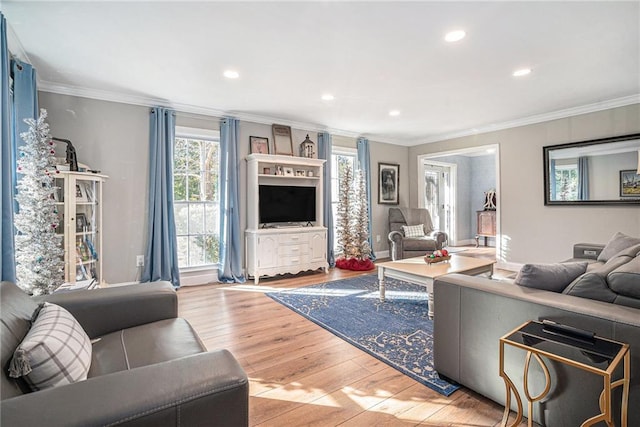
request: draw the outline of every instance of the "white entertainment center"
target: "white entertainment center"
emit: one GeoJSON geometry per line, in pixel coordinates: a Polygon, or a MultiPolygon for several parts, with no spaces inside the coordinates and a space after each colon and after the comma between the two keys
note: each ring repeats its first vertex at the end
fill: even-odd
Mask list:
{"type": "Polygon", "coordinates": [[[250,154],[247,158],[247,227],[245,231],[247,270],[247,275],[252,277],[257,285],[261,276],[272,276],[289,273],[294,274],[309,270],[323,269],[326,273],[328,268],[327,255],[327,230],[324,226],[323,209],[323,172],[325,160],[278,155],[258,154],[250,154]],[[315,187],[315,221],[310,221],[306,224],[290,224],[284,223],[260,224],[260,204],[259,195],[261,186],[282,186],[315,187]]]}

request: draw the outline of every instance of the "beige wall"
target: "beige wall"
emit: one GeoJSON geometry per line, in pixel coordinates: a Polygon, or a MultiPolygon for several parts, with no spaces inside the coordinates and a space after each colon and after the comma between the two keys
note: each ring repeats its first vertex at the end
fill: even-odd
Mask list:
{"type": "MultiPolygon", "coordinates": [[[[553,262],[571,257],[573,242],[606,242],[617,230],[635,236],[640,236],[640,209],[639,205],[621,206],[576,206],[572,207],[544,206],[543,189],[543,167],[542,146],[593,139],[640,132],[640,105],[636,105],[623,107],[531,125],[410,147],[409,158],[414,159],[420,155],[490,144],[500,144],[500,187],[499,202],[501,217],[500,225],[503,248],[503,261],[513,263],[538,262],[553,262]]],[[[417,186],[414,178],[410,184],[411,206],[417,206],[417,186]]],[[[409,164],[409,175],[417,178],[417,164],[412,160],[409,164]]],[[[617,180],[617,175],[610,179],[617,180]]]]}
{"type": "MultiPolygon", "coordinates": [[[[104,187],[103,204],[103,260],[105,280],[109,283],[128,282],[136,279],[136,255],[145,253],[146,237],[148,169],[149,108],[44,92],[39,92],[40,106],[48,111],[48,119],[53,136],[71,140],[76,148],[79,161],[101,171],[110,177],[104,187]]],[[[240,160],[240,206],[241,230],[246,229],[246,164],[243,159],[249,154],[249,136],[267,137],[272,142],[271,125],[246,122],[240,122],[238,154],[240,160]]],[[[408,187],[407,148],[371,142],[372,181],[377,181],[377,161],[382,161],[400,164],[400,201],[408,201],[408,187]]],[[[372,209],[374,244],[374,251],[387,251],[386,206],[377,204],[377,183],[372,187],[373,204],[372,209]],[[380,242],[375,241],[376,234],[381,236],[380,242]]],[[[179,126],[219,130],[219,118],[177,113],[176,123],[179,126]]],[[[313,142],[317,142],[317,132],[292,128],[293,149],[295,154],[308,133],[313,142]]],[[[355,149],[355,139],[345,138],[336,138],[336,145],[351,146],[355,149]]]]}
{"type": "MultiPolygon", "coordinates": [[[[528,126],[416,146],[409,148],[371,141],[372,195],[372,211],[374,250],[384,255],[388,249],[386,238],[388,205],[378,205],[377,169],[379,161],[400,164],[400,206],[417,206],[417,172],[416,155],[497,143],[500,147],[501,179],[501,226],[505,250],[504,259],[508,262],[550,262],[567,258],[571,255],[571,244],[580,241],[605,242],[617,230],[636,236],[640,235],[640,210],[639,206],[620,207],[547,207],[543,206],[542,173],[542,146],[546,145],[640,132],[640,106],[636,105],[528,126]]],[[[149,108],[41,92],[40,105],[48,110],[52,136],[70,139],[76,147],[79,161],[110,176],[105,186],[103,206],[104,212],[104,253],[105,279],[110,283],[132,281],[136,277],[135,256],[145,252],[147,203],[149,108]]],[[[249,152],[249,135],[267,137],[272,141],[270,125],[241,122],[238,155],[243,160],[249,152]]],[[[178,114],[177,124],[183,126],[219,129],[219,118],[178,114]]],[[[294,151],[309,132],[311,140],[317,141],[317,133],[293,128],[294,151]]],[[[240,197],[241,229],[246,227],[246,192],[242,191],[240,197]]],[[[334,145],[355,147],[355,138],[334,137],[334,145]]],[[[246,188],[246,164],[240,161],[240,189],[246,188]]]]}

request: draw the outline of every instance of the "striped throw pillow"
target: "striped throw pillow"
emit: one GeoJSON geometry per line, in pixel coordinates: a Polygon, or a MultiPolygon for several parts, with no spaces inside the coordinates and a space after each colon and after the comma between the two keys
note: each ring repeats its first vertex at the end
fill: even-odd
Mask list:
{"type": "Polygon", "coordinates": [[[425,235],[424,231],[424,227],[423,223],[418,225],[408,226],[402,226],[403,232],[406,238],[407,237],[424,237],[425,235]]]}
{"type": "Polygon", "coordinates": [[[46,302],[40,305],[34,314],[31,328],[21,343],[15,351],[9,366],[9,375],[14,378],[23,377],[31,389],[35,391],[85,380],[91,363],[92,346],[89,337],[74,317],[65,308],[46,302]]]}

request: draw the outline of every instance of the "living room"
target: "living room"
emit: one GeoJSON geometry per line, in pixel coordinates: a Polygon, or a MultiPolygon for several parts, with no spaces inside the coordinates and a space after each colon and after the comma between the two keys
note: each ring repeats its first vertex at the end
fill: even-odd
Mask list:
{"type": "MultiPolygon", "coordinates": [[[[636,204],[604,205],[545,206],[543,147],[640,133],[640,98],[638,84],[638,24],[623,19],[618,36],[627,42],[620,52],[607,52],[614,57],[606,68],[610,73],[611,63],[619,63],[623,71],[602,78],[622,81],[621,87],[599,86],[593,91],[587,82],[564,80],[565,91],[586,94],[542,110],[529,109],[521,116],[506,115],[465,127],[434,128],[422,134],[393,139],[389,132],[376,134],[374,125],[358,126],[357,114],[351,128],[318,121],[312,116],[280,115],[259,105],[244,110],[222,108],[214,101],[200,106],[188,98],[168,99],[162,90],[155,92],[110,83],[106,86],[98,85],[109,74],[128,74],[127,67],[135,69],[143,56],[114,59],[122,70],[97,73],[76,80],[72,71],[55,71],[64,64],[55,64],[35,50],[38,42],[25,26],[46,24],[46,29],[54,34],[56,24],[65,38],[53,41],[66,51],[74,51],[74,40],[67,34],[92,34],[86,26],[73,30],[62,30],[61,16],[71,10],[56,4],[5,2],[2,11],[11,27],[9,49],[18,59],[34,65],[38,72],[38,106],[47,110],[52,135],[72,141],[80,162],[108,176],[102,197],[104,282],[113,284],[133,282],[140,279],[135,257],[146,252],[149,166],[149,106],[160,105],[176,109],[176,127],[219,131],[222,117],[239,117],[238,174],[240,231],[247,229],[247,157],[250,153],[250,136],[273,139],[272,124],[283,124],[291,127],[294,154],[307,135],[318,143],[318,133],[329,130],[335,147],[355,150],[357,137],[366,136],[369,141],[371,173],[371,233],[374,253],[381,259],[389,257],[388,205],[376,203],[380,189],[376,178],[379,163],[399,165],[399,206],[417,207],[421,204],[419,157],[497,145],[498,173],[497,267],[515,272],[525,263],[552,263],[571,258],[573,244],[581,242],[606,243],[617,232],[640,237],[640,215],[636,204]],[[39,16],[32,22],[26,21],[30,12],[39,16]],[[96,82],[95,87],[85,83],[92,80],[96,82]],[[53,19],[47,23],[47,13],[53,19]]],[[[449,112],[448,120],[455,122],[457,116],[480,115],[483,104],[490,111],[497,102],[484,95],[470,103],[469,111],[443,101],[435,104],[449,112]]],[[[638,16],[638,5],[632,2],[608,5],[596,1],[594,7],[611,8],[615,17],[638,16]]],[[[512,78],[508,69],[506,80],[497,84],[519,95],[527,81],[512,78]]],[[[215,280],[214,276],[184,271],[184,283],[202,284],[215,280]]],[[[558,58],[546,58],[534,58],[530,78],[535,81],[539,67],[558,58]]],[[[181,308],[197,303],[191,299],[193,289],[182,289],[181,308]]],[[[431,111],[417,111],[410,121],[429,121],[431,111]]],[[[302,21],[314,12],[294,3],[302,21]]],[[[224,80],[217,93],[237,97],[224,80]]],[[[278,81],[270,93],[292,90],[282,81],[278,81]]],[[[67,58],[66,62],[81,71],[83,60],[67,58]]],[[[205,294],[217,304],[225,304],[212,290],[205,294]]],[[[168,78],[166,86],[181,86],[184,82],[168,78]]],[[[594,55],[588,48],[580,45],[582,56],[594,55]]],[[[266,287],[277,287],[280,281],[264,281],[266,287]]],[[[311,101],[301,100],[298,107],[303,111],[311,101]]],[[[524,104],[538,100],[528,92],[524,104]]],[[[298,63],[301,74],[312,64],[298,63]]],[[[511,98],[507,107],[515,108],[519,100],[511,98]]],[[[234,12],[238,14],[251,8],[248,3],[234,12]]],[[[245,254],[245,241],[241,238],[239,252],[245,254]]],[[[248,93],[267,90],[263,87],[252,87],[248,93]]],[[[309,276],[303,274],[299,282],[305,283],[309,276]]],[[[132,25],[132,13],[124,25],[132,25]]],[[[103,45],[98,51],[112,52],[103,45]]],[[[383,19],[374,12],[371,19],[383,19]]],[[[586,15],[593,19],[596,14],[592,11],[586,15]]],[[[539,97],[554,95],[547,91],[539,97]]],[[[170,49],[179,50],[177,42],[170,49]]],[[[280,56],[292,54],[281,50],[280,56]]],[[[495,18],[496,9],[488,15],[495,18]]],[[[219,74],[216,67],[210,74],[219,74]]]]}

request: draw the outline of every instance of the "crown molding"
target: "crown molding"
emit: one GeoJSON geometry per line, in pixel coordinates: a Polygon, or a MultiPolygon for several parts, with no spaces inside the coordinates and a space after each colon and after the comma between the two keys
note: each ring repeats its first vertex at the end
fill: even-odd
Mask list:
{"type": "MultiPolygon", "coordinates": [[[[45,81],[38,81],[38,90],[58,94],[81,97],[105,101],[152,107],[159,106],[173,109],[179,112],[220,118],[230,116],[243,121],[269,125],[276,123],[307,131],[326,132],[336,135],[354,138],[361,137],[368,137],[367,134],[327,127],[316,123],[308,123],[267,116],[223,110],[183,103],[173,103],[164,99],[80,87],[69,85],[57,84],[45,81]]],[[[496,131],[549,121],[635,104],[640,104],[640,93],[627,96],[571,108],[559,110],[500,123],[426,137],[416,140],[370,137],[373,141],[408,147],[496,131]]],[[[26,53],[22,50],[26,59],[26,53]]]]}
{"type": "Polygon", "coordinates": [[[491,132],[533,124],[576,116],[604,110],[636,104],[640,104],[640,94],[636,94],[627,96],[598,102],[581,106],[569,108],[527,117],[505,122],[483,126],[471,129],[442,134],[425,138],[415,143],[411,144],[411,146],[419,145],[485,133],[491,132]]]}
{"type": "Polygon", "coordinates": [[[219,118],[228,117],[233,117],[243,121],[271,125],[275,123],[289,126],[295,129],[322,132],[326,131],[334,135],[358,138],[362,134],[345,130],[326,127],[318,124],[295,121],[274,117],[238,112],[222,110],[189,104],[170,102],[164,99],[93,89],[69,85],[56,84],[45,81],[38,81],[38,87],[39,91],[120,103],[150,107],[161,107],[170,108],[182,113],[210,116],[219,118]]]}

